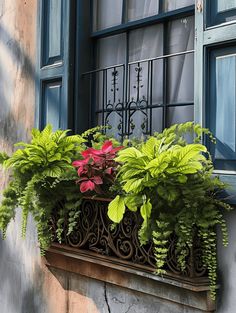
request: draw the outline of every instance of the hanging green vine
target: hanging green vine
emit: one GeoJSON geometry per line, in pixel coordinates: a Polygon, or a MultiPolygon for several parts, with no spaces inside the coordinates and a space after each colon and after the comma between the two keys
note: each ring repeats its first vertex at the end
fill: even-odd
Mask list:
{"type": "Polygon", "coordinates": [[[226,187],[218,178],[213,176],[213,167],[211,158],[205,146],[200,143],[204,134],[209,136],[211,140],[215,141],[210,131],[191,122],[175,125],[165,130],[161,133],[157,133],[146,141],[138,144],[134,142],[133,146],[129,147],[120,151],[116,160],[121,166],[116,184],[121,187],[122,192],[109,204],[108,215],[112,221],[117,223],[121,221],[125,211],[120,203],[126,203],[127,197],[132,204],[132,210],[139,210],[143,220],[139,233],[141,245],[153,240],[157,268],[156,273],[164,274],[168,251],[168,239],[171,234],[176,234],[177,238],[176,251],[179,268],[184,272],[186,265],[186,259],[193,245],[193,241],[198,237],[202,243],[203,263],[208,272],[210,282],[211,296],[215,298],[217,264],[216,251],[216,225],[221,228],[223,236],[223,243],[226,247],[228,241],[226,224],[221,213],[222,209],[232,209],[216,195],[226,187]],[[139,194],[145,201],[142,206],[136,200],[139,194]],[[142,209],[146,202],[151,204],[149,210],[142,209]],[[189,144],[186,138],[193,137],[194,143],[189,144]]]}
{"type": "Polygon", "coordinates": [[[228,239],[226,223],[222,214],[222,210],[228,210],[232,208],[220,198],[220,192],[226,187],[217,177],[213,176],[213,166],[210,155],[202,142],[203,136],[207,136],[214,142],[215,140],[209,130],[190,122],[174,125],[160,133],[156,133],[146,140],[126,139],[122,146],[113,138],[108,139],[104,132],[106,128],[99,126],[84,132],[81,136],[77,135],[69,136],[67,131],[58,130],[54,132],[50,124],[42,132],[33,128],[31,143],[17,143],[18,148],[11,157],[4,153],[0,153],[0,161],[6,169],[10,170],[10,181],[3,193],[3,197],[0,207],[0,228],[5,236],[7,227],[14,216],[17,208],[22,207],[22,236],[26,235],[28,215],[32,215],[36,223],[38,238],[42,253],[50,246],[54,234],[50,225],[50,221],[53,215],[57,216],[56,221],[57,225],[56,234],[59,243],[63,242],[63,238],[70,235],[76,228],[80,213],[81,202],[85,191],[93,195],[97,193],[117,196],[110,203],[108,209],[108,216],[116,224],[121,221],[127,209],[135,212],[139,211],[143,221],[139,231],[140,245],[153,241],[157,275],[165,273],[165,268],[168,252],[169,237],[175,235],[177,239],[176,251],[179,268],[184,272],[189,253],[196,238],[201,241],[202,249],[202,261],[208,273],[212,298],[214,298],[217,280],[216,227],[221,228],[223,245],[228,245],[228,239]],[[187,143],[191,137],[194,143],[187,143]]]}
{"type": "MultiPolygon", "coordinates": [[[[64,200],[66,195],[72,193],[77,199],[81,196],[75,183],[76,173],[72,165],[72,161],[77,158],[81,151],[87,147],[82,145],[84,145],[85,139],[78,135],[68,136],[68,131],[64,131],[60,130],[53,132],[51,124],[42,131],[35,129],[32,130],[32,139],[30,143],[21,142],[16,145],[19,149],[14,152],[12,156],[8,156],[4,153],[0,154],[0,158],[1,162],[6,169],[11,169],[10,183],[3,193],[3,199],[0,208],[0,228],[5,235],[7,227],[12,218],[14,218],[16,209],[22,207],[22,235],[25,236],[26,232],[28,215],[32,214],[36,222],[39,240],[42,253],[50,245],[52,236],[49,221],[53,210],[59,202],[64,200]]],[[[73,211],[79,207],[77,205],[71,209],[67,206],[62,210],[73,211]]],[[[58,229],[58,236],[60,240],[60,232],[58,229]]],[[[74,224],[70,224],[72,229],[74,224]]]]}

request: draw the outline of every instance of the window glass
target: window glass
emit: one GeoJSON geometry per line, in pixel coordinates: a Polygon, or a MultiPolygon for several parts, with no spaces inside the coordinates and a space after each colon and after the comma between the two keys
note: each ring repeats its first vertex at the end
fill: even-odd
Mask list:
{"type": "Polygon", "coordinates": [[[218,12],[226,11],[232,9],[236,8],[236,0],[218,0],[217,3],[218,8],[218,12]]]}
{"type": "Polygon", "coordinates": [[[126,57],[126,35],[124,34],[119,34],[121,35],[117,35],[104,38],[98,40],[97,43],[97,66],[95,67],[101,68],[110,66],[122,63],[125,63],[126,57]]]}
{"type": "Polygon", "coordinates": [[[209,146],[215,165],[215,169],[226,170],[235,170],[236,152],[236,76],[236,51],[235,47],[226,47],[213,50],[210,53],[210,75],[208,79],[210,84],[209,97],[209,105],[206,109],[207,115],[207,126],[213,133],[216,139],[216,146],[209,141],[209,146]]]}
{"type": "MultiPolygon", "coordinates": [[[[133,98],[137,100],[137,98],[141,99],[148,100],[148,95],[150,95],[150,87],[152,83],[152,103],[158,103],[162,102],[163,88],[163,79],[162,75],[163,71],[163,60],[157,60],[152,62],[146,61],[139,63],[134,63],[129,66],[129,89],[130,95],[129,99],[133,98]]],[[[135,30],[130,32],[129,41],[129,62],[144,60],[164,55],[163,46],[163,25],[154,25],[156,26],[147,27],[135,30]]]]}
{"type": "Polygon", "coordinates": [[[147,27],[135,30],[130,32],[129,43],[129,61],[135,61],[158,56],[163,55],[163,26],[161,25],[154,25],[156,26],[147,27]]]}
{"type": "Polygon", "coordinates": [[[206,16],[207,20],[206,21],[207,26],[217,25],[236,20],[236,0],[214,0],[210,1],[207,1],[206,6],[206,16]]]}
{"type": "Polygon", "coordinates": [[[188,6],[193,5],[195,2],[195,0],[165,0],[164,3],[164,9],[165,11],[169,11],[177,9],[188,6]]]}
{"type": "MultiPolygon", "coordinates": [[[[168,58],[168,86],[167,99],[168,103],[174,103],[193,102],[194,70],[194,57],[193,53],[189,54],[176,56],[168,58]]],[[[169,54],[191,50],[194,48],[194,17],[188,17],[176,20],[169,23],[168,28],[168,41],[167,45],[169,54]]]]}
{"type": "Polygon", "coordinates": [[[127,3],[127,20],[130,21],[154,15],[159,13],[159,0],[143,0],[139,1],[135,0],[128,0],[127,3]]]}
{"type": "Polygon", "coordinates": [[[187,106],[182,106],[168,107],[167,116],[167,127],[174,124],[179,123],[183,123],[189,121],[193,121],[194,119],[194,110],[193,105],[189,105],[187,106]]]}
{"type": "Polygon", "coordinates": [[[216,58],[216,111],[215,122],[216,126],[215,131],[216,140],[217,140],[215,151],[215,159],[236,159],[235,133],[236,127],[235,123],[236,119],[236,92],[235,88],[236,84],[236,53],[235,55],[221,56],[216,58]]]}
{"type": "MultiPolygon", "coordinates": [[[[92,90],[96,90],[96,94],[91,95],[93,105],[98,119],[102,124],[111,125],[113,135],[119,137],[122,133],[131,136],[139,137],[154,131],[159,131],[172,124],[193,120],[193,53],[166,57],[164,56],[194,49],[194,17],[190,17],[175,19],[170,22],[165,22],[166,32],[164,39],[164,24],[160,23],[150,26],[124,30],[121,34],[96,40],[96,66],[97,70],[93,75],[91,82],[92,90]]],[[[158,1],[150,0],[142,1],[126,0],[126,17],[130,21],[159,13],[158,1]]],[[[170,1],[164,5],[169,10],[192,4],[193,1],[170,1]]],[[[104,5],[102,15],[108,9],[104,5]]],[[[102,5],[103,1],[97,1],[97,4],[102,5]]]]}
{"type": "Polygon", "coordinates": [[[95,31],[104,29],[121,24],[122,20],[122,11],[123,1],[121,0],[93,0],[93,30],[95,31]]]}
{"type": "Polygon", "coordinates": [[[111,68],[104,70],[99,71],[96,75],[97,94],[96,99],[97,107],[101,109],[107,105],[110,109],[114,107],[117,103],[122,102],[123,98],[124,89],[123,85],[124,79],[124,66],[114,66],[120,64],[125,64],[126,60],[126,34],[117,35],[105,38],[99,39],[97,43],[97,68],[102,69],[112,66],[111,68]]]}

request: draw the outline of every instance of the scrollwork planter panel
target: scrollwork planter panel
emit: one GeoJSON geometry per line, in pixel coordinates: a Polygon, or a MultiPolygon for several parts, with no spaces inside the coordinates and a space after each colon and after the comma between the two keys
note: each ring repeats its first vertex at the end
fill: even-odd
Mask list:
{"type": "MultiPolygon", "coordinates": [[[[61,244],[69,246],[80,251],[87,251],[109,257],[112,257],[133,267],[141,267],[154,272],[155,270],[155,260],[152,243],[141,246],[138,237],[138,231],[142,221],[141,216],[137,213],[127,210],[121,223],[112,228],[112,224],[107,215],[107,208],[109,203],[109,199],[98,199],[84,198],[82,202],[80,214],[76,221],[76,225],[72,233],[68,236],[68,219],[65,219],[63,227],[62,240],[61,244]]],[[[188,252],[186,271],[182,272],[177,264],[176,245],[176,236],[172,235],[169,240],[169,250],[166,268],[166,272],[187,278],[205,278],[207,273],[201,261],[201,249],[199,241],[195,241],[194,245],[188,252]]],[[[56,212],[52,218],[52,226],[55,234],[54,239],[54,243],[58,242],[56,238],[57,222],[57,216],[56,212]]]]}

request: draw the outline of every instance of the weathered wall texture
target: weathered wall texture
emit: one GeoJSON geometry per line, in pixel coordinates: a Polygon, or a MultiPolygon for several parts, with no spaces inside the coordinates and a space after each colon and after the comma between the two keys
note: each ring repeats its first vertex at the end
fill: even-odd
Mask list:
{"type": "Polygon", "coordinates": [[[226,219],[229,231],[229,246],[226,248],[222,247],[222,243],[220,241],[221,238],[219,236],[218,254],[219,270],[220,284],[221,284],[218,295],[217,313],[232,313],[236,312],[236,251],[236,211],[231,211],[233,212],[227,213],[226,219]]]}
{"type": "MultiPolygon", "coordinates": [[[[34,125],[35,81],[35,67],[37,8],[37,0],[0,0],[0,150],[4,150],[11,151],[15,142],[22,140],[27,140],[29,132],[34,125]]],[[[3,241],[0,238],[0,313],[53,313],[59,312],[57,302],[55,302],[54,297],[63,298],[64,291],[58,281],[49,272],[43,264],[40,257],[35,230],[32,221],[29,221],[29,225],[27,233],[27,240],[22,240],[20,234],[20,214],[17,214],[16,221],[10,225],[7,234],[7,239],[3,241]],[[50,297],[47,289],[56,291],[50,297]]],[[[4,187],[6,180],[5,175],[1,171],[0,176],[0,188],[4,187]]]]}

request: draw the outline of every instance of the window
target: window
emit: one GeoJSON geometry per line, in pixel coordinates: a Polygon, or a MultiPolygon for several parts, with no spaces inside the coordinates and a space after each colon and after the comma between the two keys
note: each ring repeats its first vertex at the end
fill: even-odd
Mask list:
{"type": "Polygon", "coordinates": [[[207,26],[210,26],[233,21],[236,20],[236,0],[210,0],[212,1],[208,1],[207,5],[208,5],[207,13],[208,17],[207,26]]]}
{"type": "Polygon", "coordinates": [[[194,49],[194,13],[193,0],[163,1],[146,0],[138,1],[130,0],[126,1],[118,0],[93,0],[92,14],[93,24],[91,37],[93,41],[94,70],[82,74],[90,88],[90,113],[93,124],[112,125],[111,133],[119,138],[126,136],[133,136],[137,137],[159,131],[172,124],[186,121],[193,120],[193,84],[194,71],[193,67],[194,59],[193,53],[194,49]]]}
{"type": "Polygon", "coordinates": [[[236,184],[236,130],[235,126],[236,120],[236,109],[235,86],[236,72],[235,68],[236,64],[236,1],[212,0],[213,1],[202,0],[202,6],[197,7],[195,18],[196,35],[195,58],[195,66],[197,70],[195,72],[195,85],[194,89],[195,97],[195,121],[200,123],[204,126],[208,127],[216,138],[216,145],[206,142],[213,158],[216,173],[221,175],[221,179],[233,187],[227,191],[230,201],[235,204],[236,202],[235,188],[236,184]]]}
{"type": "Polygon", "coordinates": [[[209,143],[211,152],[217,169],[231,170],[235,170],[236,150],[236,93],[235,89],[236,83],[236,47],[224,47],[211,50],[209,54],[210,69],[209,78],[210,83],[209,105],[207,114],[209,127],[216,137],[216,145],[209,143]]]}

